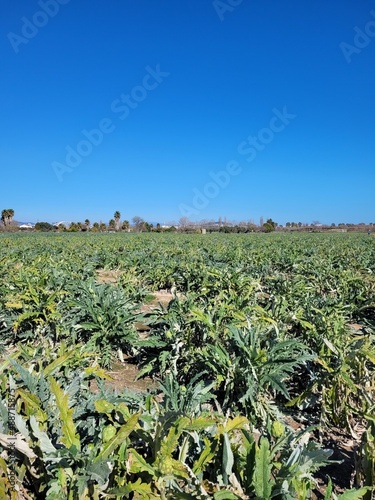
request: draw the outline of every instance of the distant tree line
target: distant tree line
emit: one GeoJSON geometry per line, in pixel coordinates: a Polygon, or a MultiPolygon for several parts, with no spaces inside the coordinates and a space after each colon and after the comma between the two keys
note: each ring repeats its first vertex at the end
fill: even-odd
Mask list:
{"type": "MultiPolygon", "coordinates": [[[[215,232],[226,233],[245,233],[262,232],[266,233],[275,232],[292,232],[296,231],[315,232],[323,232],[372,231],[375,227],[375,223],[367,224],[363,222],[356,224],[344,223],[325,225],[315,220],[310,223],[294,222],[287,222],[284,227],[269,217],[265,223],[262,216],[258,225],[253,220],[245,221],[229,221],[220,217],[216,220],[204,219],[200,221],[192,221],[185,217],[180,218],[178,222],[171,222],[165,225],[149,223],[137,215],[132,218],[132,224],[126,219],[122,221],[120,211],[116,210],[112,218],[106,223],[101,221],[92,223],[88,218],[81,222],[59,223],[55,225],[48,222],[37,222],[33,228],[26,229],[41,232],[139,232],[171,232],[198,233],[203,231],[211,233],[215,232]]],[[[13,219],[15,213],[13,209],[3,209],[1,213],[1,220],[0,229],[7,231],[14,231],[20,229],[13,219]]]]}

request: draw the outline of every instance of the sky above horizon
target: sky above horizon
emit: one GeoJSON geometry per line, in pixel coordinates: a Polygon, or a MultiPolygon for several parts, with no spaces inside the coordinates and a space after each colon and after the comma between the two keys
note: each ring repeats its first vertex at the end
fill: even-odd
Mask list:
{"type": "Polygon", "coordinates": [[[193,220],[224,218],[243,221],[271,218],[282,225],[288,221],[334,223],[375,222],[375,119],[375,0],[334,0],[330,1],[270,0],[103,0],[29,0],[21,2],[2,0],[0,8],[0,49],[2,113],[0,141],[0,209],[13,207],[17,221],[108,221],[118,209],[125,220],[138,215],[146,220],[164,223],[186,216],[193,220]]]}

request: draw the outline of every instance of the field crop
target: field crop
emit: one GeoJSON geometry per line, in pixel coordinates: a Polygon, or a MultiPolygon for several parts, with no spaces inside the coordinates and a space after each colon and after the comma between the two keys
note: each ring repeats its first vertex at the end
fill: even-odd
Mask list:
{"type": "Polygon", "coordinates": [[[224,235],[136,234],[2,234],[0,243],[0,498],[51,499],[244,499],[371,499],[375,482],[375,238],[362,234],[266,234],[224,235]],[[113,389],[108,378],[112,363],[136,366],[139,377],[150,381],[148,390],[113,389]],[[171,300],[158,302],[154,299],[167,291],[171,300]]]}

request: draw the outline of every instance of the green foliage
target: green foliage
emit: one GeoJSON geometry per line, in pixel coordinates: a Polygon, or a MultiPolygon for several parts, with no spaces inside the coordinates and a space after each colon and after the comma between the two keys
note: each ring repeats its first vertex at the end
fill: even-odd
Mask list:
{"type": "Polygon", "coordinates": [[[34,229],[37,231],[47,232],[50,231],[54,231],[56,228],[51,224],[47,222],[37,222],[34,229]]]}
{"type": "Polygon", "coordinates": [[[272,232],[276,230],[275,229],[277,225],[278,224],[271,219],[269,219],[263,224],[263,228],[266,233],[272,232]]]}
{"type": "MultiPolygon", "coordinates": [[[[326,498],[371,498],[374,481],[375,249],[373,239],[360,235],[288,235],[282,234],[222,235],[187,235],[84,232],[45,234],[0,234],[0,498],[11,498],[10,465],[9,417],[7,409],[10,387],[14,391],[17,434],[15,452],[16,493],[25,497],[53,499],[146,498],[185,499],[310,498],[316,485],[316,473],[329,462],[331,451],[320,448],[317,432],[335,425],[357,437],[355,423],[362,419],[367,424],[356,457],[355,489],[338,494],[333,483],[327,485],[326,498]],[[113,392],[103,383],[107,373],[99,366],[109,366],[117,354],[121,360],[127,355],[141,369],[139,377],[149,374],[160,382],[152,393],[113,392]],[[145,300],[155,291],[171,288],[174,298],[168,305],[145,300]],[[290,416],[307,427],[301,433],[288,426],[290,416]],[[150,330],[139,335],[135,325],[144,321],[150,330]],[[113,277],[110,283],[100,283],[103,273],[113,277]]],[[[137,229],[144,232],[148,227],[139,219],[137,229]]]]}
{"type": "Polygon", "coordinates": [[[76,296],[69,303],[70,308],[67,314],[68,324],[79,342],[85,342],[88,351],[97,351],[101,353],[102,364],[109,367],[114,349],[124,352],[131,352],[137,337],[134,326],[134,321],[139,317],[135,312],[135,305],[126,297],[121,289],[107,284],[96,284],[92,282],[88,282],[76,288],[76,296]]]}
{"type": "Polygon", "coordinates": [[[259,447],[257,447],[256,452],[255,466],[253,482],[255,493],[258,498],[267,500],[271,498],[272,486],[272,479],[271,472],[272,466],[271,455],[268,440],[262,436],[259,447]]]}

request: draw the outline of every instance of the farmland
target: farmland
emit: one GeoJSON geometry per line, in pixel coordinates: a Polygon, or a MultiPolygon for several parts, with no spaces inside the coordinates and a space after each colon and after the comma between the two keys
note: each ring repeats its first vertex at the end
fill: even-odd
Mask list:
{"type": "Polygon", "coordinates": [[[375,470],[375,238],[366,234],[223,234],[201,235],[161,234],[2,234],[0,241],[0,498],[71,499],[127,498],[142,499],[239,499],[372,498],[375,470]],[[109,374],[113,365],[132,366],[143,385],[132,384],[113,390],[109,374]],[[157,300],[164,294],[172,300],[157,300]]]}

